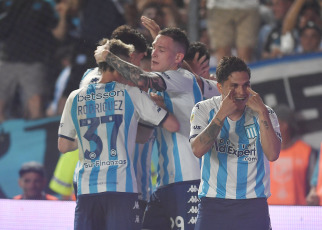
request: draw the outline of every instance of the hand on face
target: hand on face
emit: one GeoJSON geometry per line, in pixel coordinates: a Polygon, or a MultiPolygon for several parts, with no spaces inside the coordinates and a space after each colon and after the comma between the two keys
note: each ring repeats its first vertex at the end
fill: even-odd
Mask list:
{"type": "Polygon", "coordinates": [[[238,108],[237,104],[235,100],[235,89],[231,89],[226,97],[224,98],[223,99],[221,103],[221,107],[220,109],[225,115],[227,117],[233,114],[238,108]]]}
{"type": "Polygon", "coordinates": [[[258,113],[264,109],[266,110],[266,108],[262,100],[262,99],[258,93],[257,93],[249,87],[247,89],[249,93],[249,97],[247,102],[246,105],[254,111],[258,113]]]}
{"type": "Polygon", "coordinates": [[[106,62],[106,58],[108,53],[109,53],[109,43],[108,41],[103,45],[97,46],[97,47],[94,53],[94,56],[97,64],[101,62],[106,62]]]}

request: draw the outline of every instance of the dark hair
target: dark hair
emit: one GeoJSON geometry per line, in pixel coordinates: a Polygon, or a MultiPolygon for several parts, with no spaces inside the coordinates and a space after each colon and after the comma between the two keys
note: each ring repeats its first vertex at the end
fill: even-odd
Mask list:
{"type": "Polygon", "coordinates": [[[204,56],[206,56],[206,57],[205,61],[210,59],[210,56],[209,51],[207,47],[204,43],[197,41],[195,42],[190,43],[189,47],[184,59],[187,61],[189,61],[193,60],[196,53],[199,52],[199,59],[204,56]]]}
{"type": "Polygon", "coordinates": [[[315,11],[316,15],[321,16],[320,8],[320,4],[316,1],[314,0],[309,2],[307,1],[306,1],[300,10],[299,16],[303,15],[306,10],[311,9],[314,13],[315,11]]]}
{"type": "Polygon", "coordinates": [[[33,172],[38,174],[43,177],[45,177],[45,171],[43,165],[37,162],[33,161],[25,163],[21,166],[21,167],[19,171],[19,176],[21,177],[26,173],[33,172]]]}
{"type": "Polygon", "coordinates": [[[118,39],[125,43],[126,44],[132,44],[137,52],[142,53],[147,51],[148,45],[146,38],[140,32],[135,29],[134,29],[127,25],[123,25],[118,27],[112,32],[111,39],[118,39]]]}
{"type": "Polygon", "coordinates": [[[184,52],[185,55],[189,47],[189,40],[186,34],[182,29],[173,27],[168,27],[170,28],[166,28],[160,31],[159,30],[159,35],[167,36],[170,37],[183,48],[184,52]]]}
{"type": "Polygon", "coordinates": [[[220,61],[216,69],[216,76],[218,83],[223,84],[233,72],[242,72],[244,71],[248,73],[250,79],[251,76],[251,73],[249,68],[243,60],[239,58],[234,56],[229,56],[231,57],[224,56],[220,61]]]}
{"type": "MultiPolygon", "coordinates": [[[[105,38],[103,38],[99,43],[100,45],[104,45],[108,40],[109,42],[109,51],[120,58],[129,58],[131,53],[134,51],[134,47],[130,45],[124,43],[120,40],[116,39],[113,39],[109,40],[105,38]],[[132,49],[130,48],[133,47],[132,49]]],[[[108,71],[113,72],[114,70],[115,69],[106,62],[101,62],[97,65],[99,66],[99,70],[103,72],[108,71]]]]}

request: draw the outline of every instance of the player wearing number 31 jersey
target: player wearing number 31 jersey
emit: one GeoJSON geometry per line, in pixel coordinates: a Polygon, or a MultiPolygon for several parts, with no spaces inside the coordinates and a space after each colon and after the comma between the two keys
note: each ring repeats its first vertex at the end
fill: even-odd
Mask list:
{"type": "MultiPolygon", "coordinates": [[[[75,211],[75,229],[140,229],[140,221],[135,212],[139,209],[137,201],[138,196],[136,178],[133,166],[135,139],[139,118],[157,126],[161,125],[170,131],[177,131],[179,127],[178,123],[174,116],[158,106],[149,98],[147,94],[135,87],[123,84],[124,81],[119,73],[105,63],[100,65],[102,72],[102,78],[98,84],[92,84],[72,92],[69,96],[63,112],[59,129],[58,146],[61,152],[66,152],[78,147],[80,165],[77,169],[77,205],[75,211]]],[[[118,40],[112,40],[107,43],[116,54],[123,58],[128,57],[131,46],[126,45],[118,40]]]]}

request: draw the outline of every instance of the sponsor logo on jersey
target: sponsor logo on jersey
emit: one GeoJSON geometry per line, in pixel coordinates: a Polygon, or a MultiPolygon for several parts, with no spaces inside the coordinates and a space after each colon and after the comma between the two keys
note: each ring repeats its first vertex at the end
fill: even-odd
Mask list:
{"type": "Polygon", "coordinates": [[[105,99],[112,98],[117,96],[121,96],[124,97],[124,90],[121,90],[115,91],[114,90],[112,91],[102,93],[98,92],[98,93],[91,92],[90,94],[82,95],[77,95],[77,102],[88,101],[92,101],[101,99],[105,99]]]}
{"type": "Polygon", "coordinates": [[[127,164],[127,160],[114,160],[106,161],[96,160],[96,161],[88,163],[86,161],[84,164],[84,168],[89,168],[105,166],[120,165],[122,165],[127,164]]]}
{"type": "Polygon", "coordinates": [[[196,125],[192,127],[194,128],[193,129],[197,130],[201,129],[201,126],[196,125]]]}
{"type": "Polygon", "coordinates": [[[251,149],[251,145],[247,144],[240,144],[237,148],[232,145],[228,139],[226,143],[224,139],[220,139],[218,145],[216,141],[215,143],[215,147],[217,152],[223,154],[225,154],[234,155],[238,157],[255,157],[257,156],[257,152],[255,147],[251,149]]]}

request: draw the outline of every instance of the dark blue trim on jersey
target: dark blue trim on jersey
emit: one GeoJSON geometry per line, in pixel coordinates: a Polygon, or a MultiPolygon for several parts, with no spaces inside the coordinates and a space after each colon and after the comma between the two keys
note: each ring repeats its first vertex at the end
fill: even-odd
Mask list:
{"type": "Polygon", "coordinates": [[[195,134],[189,137],[189,143],[190,141],[190,140],[198,135],[199,134],[195,134]]]}
{"type": "MultiPolygon", "coordinates": [[[[165,121],[168,117],[169,116],[169,112],[168,111],[164,117],[157,126],[161,126],[165,121]]],[[[147,124],[146,127],[149,127],[147,124]]]]}
{"type": "Polygon", "coordinates": [[[64,138],[71,141],[75,141],[75,139],[70,137],[59,134],[58,137],[64,138]]]}
{"type": "MultiPolygon", "coordinates": [[[[146,124],[139,122],[138,121],[138,125],[148,128],[153,129],[155,128],[155,126],[146,124]]],[[[163,120],[160,122],[161,123],[163,120]]]]}

